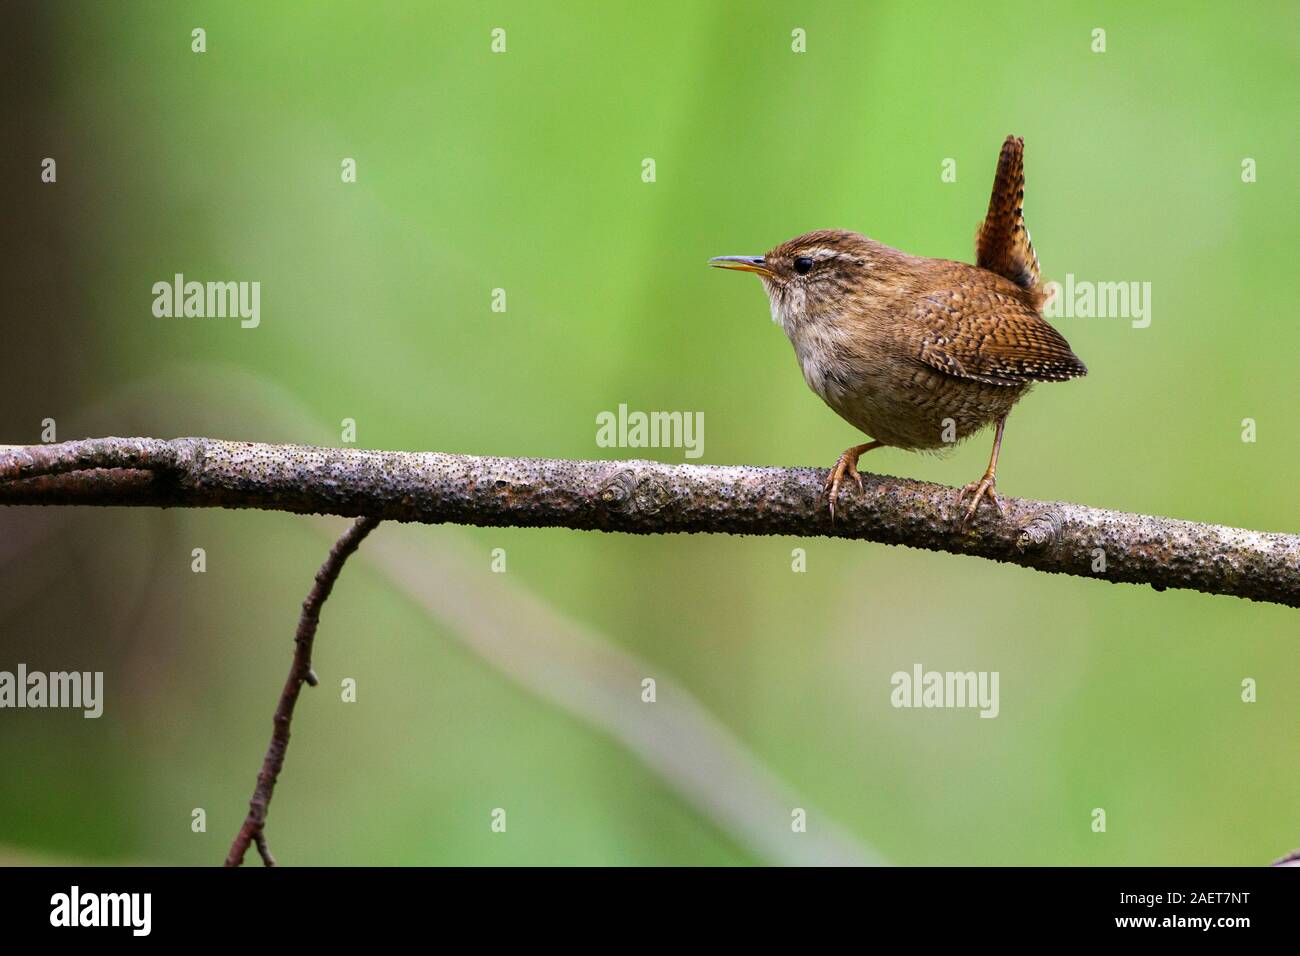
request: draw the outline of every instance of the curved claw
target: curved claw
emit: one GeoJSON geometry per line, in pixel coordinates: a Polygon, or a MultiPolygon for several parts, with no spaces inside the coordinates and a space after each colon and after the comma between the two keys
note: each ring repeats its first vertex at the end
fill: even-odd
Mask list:
{"type": "Polygon", "coordinates": [[[996,509],[1000,515],[1005,515],[1004,510],[995,492],[995,478],[993,474],[986,473],[980,481],[967,484],[958,492],[957,501],[959,509],[967,493],[973,493],[971,502],[960,521],[963,529],[967,528],[976,515],[979,505],[983,499],[987,498],[996,509]]]}
{"type": "Polygon", "coordinates": [[[882,445],[878,440],[844,450],[827,476],[823,489],[828,497],[828,505],[832,524],[835,518],[835,505],[845,473],[852,475],[860,494],[865,494],[865,487],[861,475],[856,468],[859,457],[865,452],[882,445]]]}
{"type": "MultiPolygon", "coordinates": [[[[827,495],[829,512],[832,523],[835,519],[835,505],[845,471],[847,470],[848,464],[846,457],[842,454],[828,474],[822,491],[827,495]]],[[[853,473],[861,488],[861,479],[855,469],[853,473]]]]}

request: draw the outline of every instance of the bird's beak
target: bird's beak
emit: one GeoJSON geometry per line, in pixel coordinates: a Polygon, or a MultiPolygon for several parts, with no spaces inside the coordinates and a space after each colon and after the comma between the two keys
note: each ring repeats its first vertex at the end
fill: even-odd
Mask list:
{"type": "Polygon", "coordinates": [[[722,256],[710,259],[708,264],[714,267],[756,273],[762,276],[774,277],[774,273],[766,266],[764,256],[722,256]]]}

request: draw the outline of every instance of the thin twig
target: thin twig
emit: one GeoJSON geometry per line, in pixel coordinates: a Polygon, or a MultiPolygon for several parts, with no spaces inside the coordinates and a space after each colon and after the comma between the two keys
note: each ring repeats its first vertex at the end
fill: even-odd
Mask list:
{"type": "Polygon", "coordinates": [[[107,438],[38,446],[0,448],[0,505],[112,505],[245,508],[486,526],[540,526],[647,534],[697,532],[855,538],[985,558],[1050,572],[1165,588],[1184,588],[1300,607],[1300,535],[1257,531],[1093,508],[1073,503],[1002,498],[1005,515],[984,508],[969,528],[961,528],[955,488],[864,473],[864,490],[843,492],[833,525],[821,493],[825,469],[736,466],[668,465],[642,461],[566,461],[272,445],[191,437],[173,440],[107,438]]]}
{"type": "Polygon", "coordinates": [[[362,517],[356,520],[334,545],[315,577],[315,582],[303,605],[296,633],[293,661],[276,709],[272,736],[249,805],[249,812],[234,841],[225,862],[228,867],[241,866],[250,843],[255,843],[266,867],[276,864],[267,846],[264,831],[269,804],[286,755],[294,709],[302,686],[313,676],[311,661],[313,643],[322,606],[329,596],[346,560],[380,521],[376,518],[362,517]]]}
{"type": "MultiPolygon", "coordinates": [[[[266,867],[273,867],[277,865],[275,860],[270,851],[265,835],[264,828],[259,828],[252,838],[266,867]]],[[[239,865],[237,864],[231,864],[228,859],[226,866],[239,865]]],[[[267,799],[269,804],[270,793],[268,792],[267,799]]],[[[242,850],[241,852],[241,863],[242,861],[242,850]]]]}

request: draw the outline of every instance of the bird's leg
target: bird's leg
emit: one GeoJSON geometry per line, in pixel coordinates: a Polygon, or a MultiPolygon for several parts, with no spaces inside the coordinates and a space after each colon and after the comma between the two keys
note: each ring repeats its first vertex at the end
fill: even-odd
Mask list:
{"type": "Polygon", "coordinates": [[[957,501],[959,509],[966,494],[973,492],[973,498],[961,522],[963,528],[969,524],[977,512],[980,501],[985,497],[993,504],[1000,514],[1003,514],[1003,509],[995,493],[995,475],[1006,418],[1005,414],[997,422],[995,438],[988,468],[981,480],[967,484],[959,491],[957,501]]]}
{"type": "Polygon", "coordinates": [[[833,523],[835,515],[835,504],[842,481],[846,473],[852,475],[861,493],[863,489],[862,479],[856,468],[859,457],[866,452],[884,445],[882,441],[873,441],[849,448],[842,453],[826,478],[824,490],[828,495],[830,516],[833,523]]]}

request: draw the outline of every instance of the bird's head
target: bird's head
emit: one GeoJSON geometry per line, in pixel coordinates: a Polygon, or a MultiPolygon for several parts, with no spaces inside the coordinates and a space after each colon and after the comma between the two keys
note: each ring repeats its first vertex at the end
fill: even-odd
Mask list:
{"type": "Polygon", "coordinates": [[[771,303],[773,319],[789,330],[792,322],[800,322],[836,311],[851,299],[871,294],[888,274],[891,254],[898,255],[895,251],[860,234],[843,230],[821,230],[800,236],[783,243],[761,256],[724,256],[711,259],[709,264],[715,267],[755,273],[760,276],[771,303]]]}

